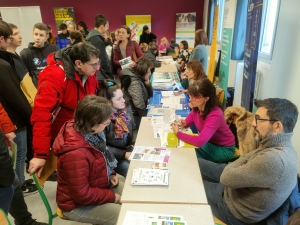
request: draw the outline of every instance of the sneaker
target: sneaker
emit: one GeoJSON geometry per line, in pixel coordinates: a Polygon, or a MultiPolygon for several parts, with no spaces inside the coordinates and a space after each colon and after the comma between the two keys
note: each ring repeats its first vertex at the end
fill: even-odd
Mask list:
{"type": "Polygon", "coordinates": [[[34,194],[38,192],[38,190],[35,184],[29,184],[23,183],[25,184],[21,187],[24,197],[25,197],[29,195],[34,194]]]}
{"type": "Polygon", "coordinates": [[[32,218],[23,225],[49,225],[47,223],[39,222],[36,221],[36,219],[32,219],[32,218]]]}
{"type": "Polygon", "coordinates": [[[33,183],[34,180],[32,179],[27,179],[26,181],[25,179],[25,184],[29,185],[33,183]]]}

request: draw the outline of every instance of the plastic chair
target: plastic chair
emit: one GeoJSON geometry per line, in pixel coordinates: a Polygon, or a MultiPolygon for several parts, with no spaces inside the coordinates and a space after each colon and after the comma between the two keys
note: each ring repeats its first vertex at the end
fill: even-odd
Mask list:
{"type": "Polygon", "coordinates": [[[53,219],[57,217],[58,216],[62,219],[67,219],[63,214],[63,212],[58,208],[57,207],[57,212],[53,214],[52,210],[50,206],[46,196],[42,188],[43,188],[44,185],[49,176],[55,171],[56,171],[57,165],[57,158],[53,153],[51,150],[50,152],[46,162],[45,166],[42,172],[40,177],[39,177],[35,174],[33,174],[33,178],[35,182],[38,189],[38,191],[43,201],[47,211],[48,215],[48,224],[51,225],[52,225],[53,219]]]}
{"type": "Polygon", "coordinates": [[[219,103],[221,103],[223,105],[225,95],[224,90],[218,87],[216,87],[216,95],[218,99],[219,103]]]}
{"type": "Polygon", "coordinates": [[[220,220],[216,217],[215,216],[213,217],[215,225],[227,225],[225,223],[220,220]]]}
{"type": "Polygon", "coordinates": [[[5,212],[0,208],[0,224],[3,225],[11,225],[11,223],[8,218],[5,212]]]}

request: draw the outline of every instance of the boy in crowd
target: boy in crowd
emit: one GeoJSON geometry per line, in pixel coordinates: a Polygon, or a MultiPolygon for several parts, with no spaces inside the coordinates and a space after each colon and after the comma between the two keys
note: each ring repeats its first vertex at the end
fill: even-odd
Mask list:
{"type": "Polygon", "coordinates": [[[46,59],[49,54],[58,50],[58,46],[54,45],[48,43],[47,40],[49,36],[49,31],[47,25],[43,23],[38,23],[34,25],[33,32],[34,42],[30,43],[29,42],[28,48],[23,49],[20,54],[22,59],[26,66],[29,72],[35,86],[36,88],[38,84],[38,76],[39,72],[43,70],[46,66],[47,64],[46,59]]]}
{"type": "Polygon", "coordinates": [[[66,24],[62,23],[63,24],[60,24],[59,28],[61,32],[56,38],[56,43],[59,49],[61,49],[67,47],[67,45],[71,43],[70,38],[70,34],[67,28],[68,28],[66,24]]]}
{"type": "Polygon", "coordinates": [[[109,22],[107,18],[103,15],[102,14],[98,14],[95,18],[95,28],[89,32],[90,33],[86,36],[86,40],[100,50],[100,55],[101,67],[96,76],[97,76],[98,81],[110,78],[110,79],[114,79],[113,78],[110,66],[110,62],[107,55],[106,51],[105,40],[103,36],[104,35],[105,35],[109,28],[109,22]]]}
{"type": "Polygon", "coordinates": [[[47,224],[35,221],[32,217],[31,213],[29,213],[24,198],[21,187],[25,182],[24,169],[24,165],[27,148],[26,147],[26,125],[30,125],[31,108],[24,94],[21,89],[19,76],[13,68],[15,62],[11,61],[11,53],[6,51],[8,47],[13,39],[12,34],[12,30],[6,22],[0,20],[0,97],[0,102],[4,108],[12,122],[18,128],[15,132],[16,137],[14,140],[18,146],[18,150],[14,183],[14,193],[9,211],[12,216],[15,220],[15,225],[45,225],[47,224]],[[20,173],[20,181],[18,178],[20,173]]]}

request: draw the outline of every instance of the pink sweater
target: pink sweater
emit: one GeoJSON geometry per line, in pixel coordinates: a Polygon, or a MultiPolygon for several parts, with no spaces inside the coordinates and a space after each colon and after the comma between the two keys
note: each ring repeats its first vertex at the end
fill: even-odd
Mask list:
{"type": "Polygon", "coordinates": [[[221,146],[231,146],[235,145],[235,139],[233,134],[226,123],[222,110],[218,107],[214,107],[204,121],[201,117],[199,113],[192,111],[185,120],[188,128],[193,122],[199,132],[199,136],[193,136],[180,132],[177,133],[177,137],[181,140],[185,142],[189,143],[198,147],[202,147],[204,145],[208,142],[221,146]]]}

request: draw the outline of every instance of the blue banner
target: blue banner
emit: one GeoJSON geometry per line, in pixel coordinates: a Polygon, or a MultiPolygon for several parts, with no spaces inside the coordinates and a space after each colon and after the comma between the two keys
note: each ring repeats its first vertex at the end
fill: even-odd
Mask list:
{"type": "Polygon", "coordinates": [[[249,0],[248,2],[247,23],[246,36],[244,56],[244,65],[243,78],[242,101],[242,105],[247,111],[252,111],[253,99],[256,76],[259,42],[260,38],[260,32],[262,12],[263,0],[249,0]]]}

